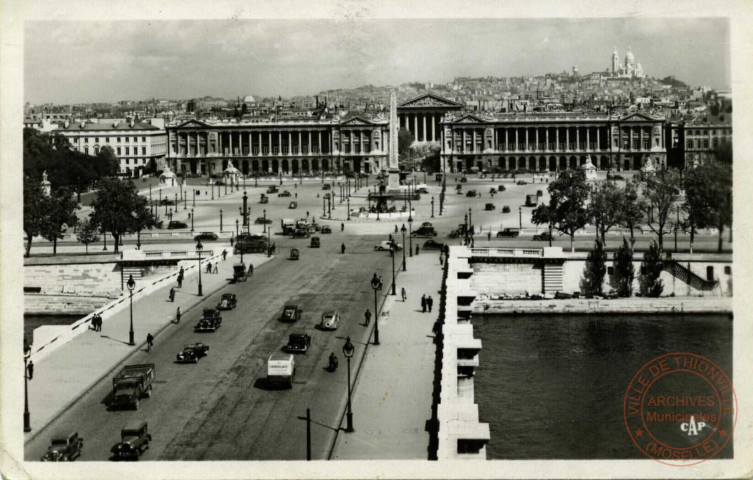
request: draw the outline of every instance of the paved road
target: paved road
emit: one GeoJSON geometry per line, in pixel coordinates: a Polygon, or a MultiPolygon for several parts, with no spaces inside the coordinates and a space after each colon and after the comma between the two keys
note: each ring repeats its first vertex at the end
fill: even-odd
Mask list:
{"type": "Polygon", "coordinates": [[[321,424],[312,427],[313,458],[326,459],[345,405],[347,386],[347,373],[341,351],[346,336],[350,335],[357,349],[356,360],[361,356],[370,331],[361,324],[365,307],[373,308],[373,292],[367,283],[375,270],[387,279],[392,274],[389,254],[373,251],[376,237],[350,237],[336,233],[322,236],[322,249],[303,248],[305,240],[277,239],[279,259],[261,267],[247,283],[230,286],[207,298],[206,305],[214,305],[222,292],[237,292],[240,302],[235,310],[223,313],[223,326],[215,333],[196,335],[192,329],[199,316],[199,308],[185,314],[180,328],[168,329],[156,339],[156,349],[151,353],[139,351],[123,363],[156,363],[157,381],[152,398],[143,400],[139,410],[108,412],[105,407],[111,388],[111,376],[107,377],[50,426],[49,433],[41,435],[26,446],[26,459],[33,460],[41,458],[52,431],[77,430],[85,440],[85,450],[80,460],[108,460],[110,447],[118,441],[119,429],[133,419],[143,419],[149,422],[153,437],[152,447],[142,458],[146,460],[216,460],[305,459],[305,422],[297,418],[311,408],[313,420],[321,424]],[[305,328],[312,337],[312,347],[308,354],[297,356],[296,382],[291,390],[267,390],[264,385],[266,359],[286,342],[289,331],[305,328]],[[172,363],[182,345],[197,341],[210,345],[209,355],[193,366],[172,363]],[[334,332],[323,332],[313,328],[324,309],[339,309],[345,322],[334,332]],[[278,321],[283,305],[288,302],[296,302],[303,307],[303,319],[292,325],[278,321]],[[340,357],[341,367],[336,373],[325,372],[327,357],[332,350],[340,357]],[[302,247],[300,261],[287,260],[285,256],[292,246],[302,247]],[[340,243],[344,240],[347,246],[346,255],[340,255],[340,243]]]}

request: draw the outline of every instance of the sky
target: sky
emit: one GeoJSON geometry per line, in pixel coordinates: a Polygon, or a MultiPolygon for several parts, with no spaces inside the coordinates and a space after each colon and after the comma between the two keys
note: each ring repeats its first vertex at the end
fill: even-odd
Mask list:
{"type": "Polygon", "coordinates": [[[314,95],[324,90],[371,85],[396,85],[411,81],[444,83],[460,76],[520,76],[570,71],[575,64],[581,73],[602,71],[611,65],[612,49],[616,46],[622,63],[629,47],[647,75],[659,78],[672,75],[689,84],[726,90],[730,88],[730,53],[728,20],[719,18],[630,18],[608,19],[406,19],[146,21],[28,21],[25,27],[24,72],[25,100],[33,104],[51,102],[59,104],[148,99],[186,99],[208,95],[226,98],[248,95],[273,96],[314,95]]]}

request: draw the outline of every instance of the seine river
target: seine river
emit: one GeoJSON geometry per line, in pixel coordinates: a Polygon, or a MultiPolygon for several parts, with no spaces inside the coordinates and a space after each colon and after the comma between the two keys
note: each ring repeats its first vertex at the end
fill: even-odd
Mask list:
{"type": "MultiPolygon", "coordinates": [[[[482,421],[490,424],[491,440],[487,447],[487,459],[613,459],[646,458],[632,443],[623,424],[622,401],[627,385],[638,369],[653,358],[665,353],[681,351],[703,355],[719,365],[732,378],[732,338],[733,322],[726,316],[705,315],[689,316],[490,316],[473,317],[474,336],[483,342],[475,383],[475,397],[482,421]]],[[[732,458],[731,443],[717,458],[732,458]]]]}

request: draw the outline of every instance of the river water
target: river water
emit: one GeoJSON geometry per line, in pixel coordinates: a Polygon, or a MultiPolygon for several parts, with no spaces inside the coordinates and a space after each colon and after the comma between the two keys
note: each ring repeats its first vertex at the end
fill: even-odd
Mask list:
{"type": "MultiPolygon", "coordinates": [[[[490,423],[491,439],[487,447],[487,459],[624,459],[645,457],[631,442],[623,424],[622,398],[632,377],[647,362],[661,354],[682,351],[703,355],[717,364],[732,378],[732,338],[733,322],[725,315],[671,316],[533,316],[474,316],[474,336],[483,342],[475,380],[475,400],[479,407],[480,421],[490,423]]],[[[732,458],[731,443],[717,458],[732,458]]]]}

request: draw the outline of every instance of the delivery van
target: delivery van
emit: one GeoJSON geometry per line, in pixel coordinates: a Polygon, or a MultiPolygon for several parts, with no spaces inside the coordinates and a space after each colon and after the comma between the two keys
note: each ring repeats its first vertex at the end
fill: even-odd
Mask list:
{"type": "Polygon", "coordinates": [[[267,380],[270,385],[282,385],[288,388],[292,388],[295,372],[295,364],[294,355],[287,353],[274,353],[269,357],[267,367],[267,380]]]}

